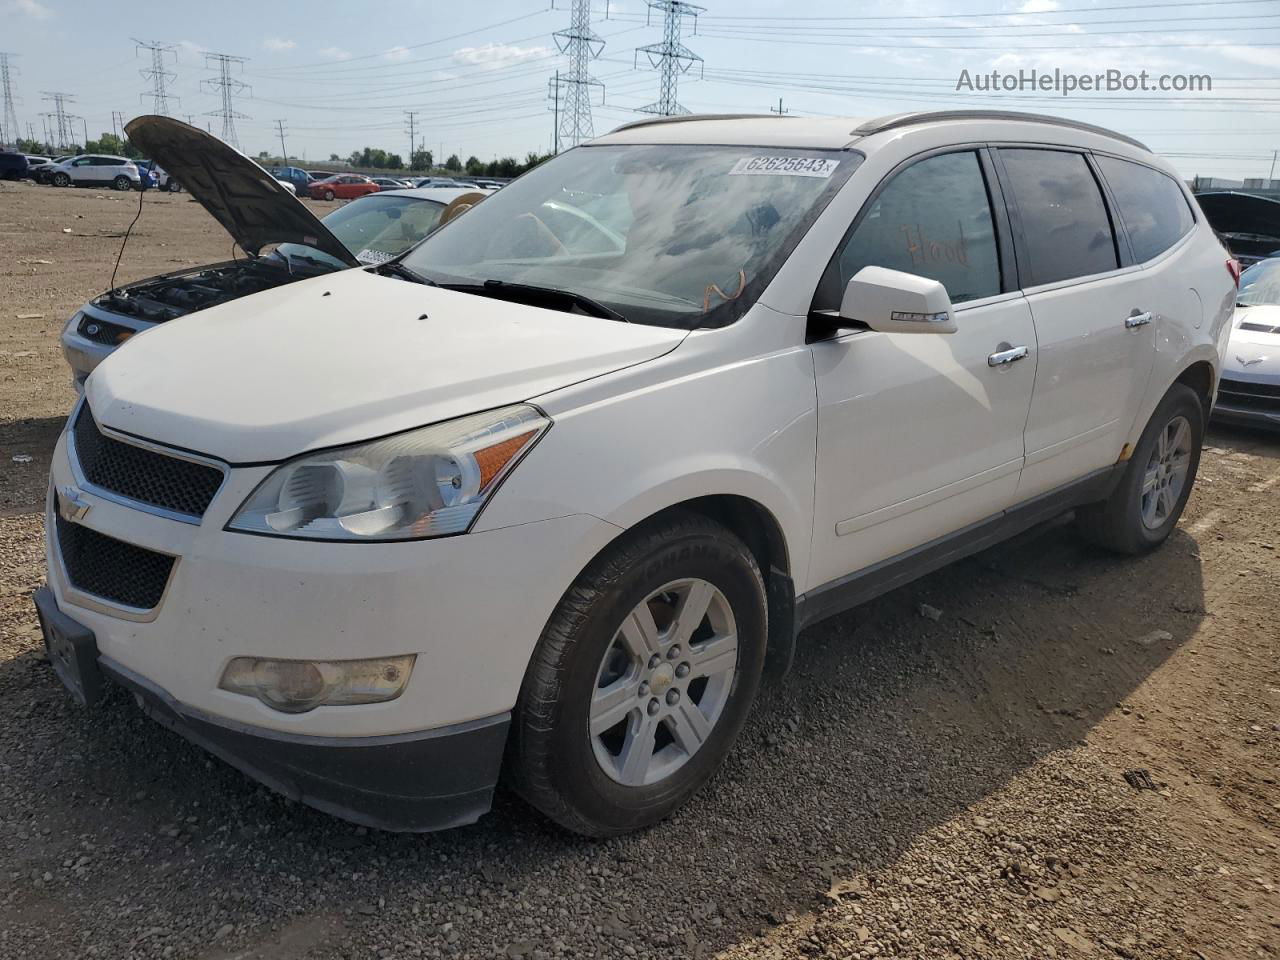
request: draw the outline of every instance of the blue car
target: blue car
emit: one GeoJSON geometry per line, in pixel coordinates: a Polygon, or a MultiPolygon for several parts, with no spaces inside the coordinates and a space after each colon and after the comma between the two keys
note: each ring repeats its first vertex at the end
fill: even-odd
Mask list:
{"type": "Polygon", "coordinates": [[[304,197],[309,195],[309,187],[312,181],[312,176],[300,168],[289,166],[277,166],[268,169],[270,173],[278,179],[292,183],[298,196],[304,197]]]}
{"type": "Polygon", "coordinates": [[[158,180],[155,171],[155,162],[148,160],[139,160],[135,161],[139,174],[139,189],[144,191],[158,186],[158,180]]]}

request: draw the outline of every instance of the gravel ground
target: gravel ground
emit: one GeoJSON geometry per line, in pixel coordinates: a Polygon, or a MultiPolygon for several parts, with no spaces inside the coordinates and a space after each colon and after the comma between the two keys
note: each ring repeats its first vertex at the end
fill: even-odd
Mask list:
{"type": "MultiPolygon", "coordinates": [[[[40,509],[48,454],[72,398],[55,340],[61,323],[85,297],[103,288],[136,196],[0,184],[0,627],[0,958],[96,958],[725,957],[1177,957],[1222,960],[1280,954],[1280,562],[1280,441],[1215,430],[1182,528],[1155,555],[1123,561],[1083,546],[1065,524],[1005,544],[805,632],[792,676],[767,688],[723,773],[673,820],[639,835],[603,843],[567,837],[506,794],[478,825],[440,835],[408,836],[365,831],[279,798],[146,719],[120,691],[93,714],[72,705],[42,656],[29,594],[44,576],[40,509]],[[1153,790],[1131,787],[1123,773],[1146,769],[1153,790]]],[[[120,271],[128,279],[228,255],[208,216],[184,198],[150,196],[120,271]]]]}

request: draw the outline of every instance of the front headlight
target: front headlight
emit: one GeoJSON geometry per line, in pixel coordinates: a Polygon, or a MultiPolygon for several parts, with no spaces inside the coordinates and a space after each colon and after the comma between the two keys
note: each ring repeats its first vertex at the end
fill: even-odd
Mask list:
{"type": "Polygon", "coordinates": [[[331,706],[357,705],[390,701],[399,697],[406,687],[416,659],[416,654],[395,657],[359,660],[309,661],[236,657],[229,662],[219,684],[220,689],[256,698],[273,709],[289,713],[303,713],[322,705],[331,706]]]}
{"type": "Polygon", "coordinates": [[[499,482],[551,423],[533,406],[516,405],[390,436],[384,439],[303,456],[278,467],[247,499],[228,524],[228,530],[271,535],[342,541],[365,541],[418,539],[465,532],[499,482]]]}

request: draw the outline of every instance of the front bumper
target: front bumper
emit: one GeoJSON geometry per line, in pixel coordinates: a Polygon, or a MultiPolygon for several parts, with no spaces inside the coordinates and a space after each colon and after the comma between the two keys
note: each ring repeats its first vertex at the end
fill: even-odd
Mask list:
{"type": "Polygon", "coordinates": [[[1218,422],[1248,427],[1257,427],[1280,430],[1280,376],[1245,379],[1238,373],[1229,369],[1220,380],[1212,416],[1218,422]]]}
{"type": "MultiPolygon", "coordinates": [[[[153,719],[279,793],[327,813],[363,825],[384,830],[419,832],[443,829],[472,823],[489,810],[501,763],[510,717],[508,713],[421,733],[345,738],[292,735],[214,717],[180,703],[161,687],[111,659],[100,655],[88,666],[131,691],[140,707],[153,719]]],[[[42,623],[55,625],[64,636],[77,635],[91,647],[93,634],[59,609],[48,587],[38,590],[35,599],[42,623]]]]}

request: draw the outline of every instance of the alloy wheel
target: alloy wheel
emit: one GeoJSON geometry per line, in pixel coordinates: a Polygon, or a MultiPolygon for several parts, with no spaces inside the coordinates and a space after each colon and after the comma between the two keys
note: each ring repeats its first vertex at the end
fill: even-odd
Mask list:
{"type": "Polygon", "coordinates": [[[1164,525],[1175,510],[1186,483],[1191,458],[1192,432],[1190,424],[1186,418],[1180,415],[1175,417],[1161,430],[1146,467],[1142,489],[1142,519],[1146,528],[1154,530],[1164,525]]]}
{"type": "Polygon", "coordinates": [[[588,733],[596,760],[610,778],[626,786],[645,786],[665,779],[689,761],[707,741],[731,696],[737,667],[738,641],[732,608],[722,592],[708,581],[690,578],[671,582],[649,595],[628,614],[602,659],[592,693],[588,733]]]}

